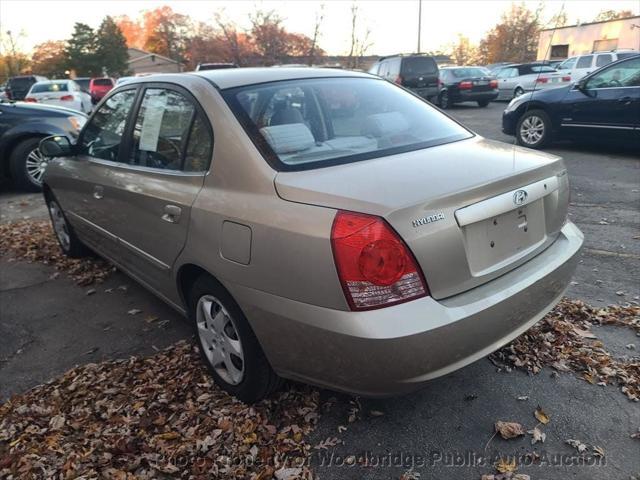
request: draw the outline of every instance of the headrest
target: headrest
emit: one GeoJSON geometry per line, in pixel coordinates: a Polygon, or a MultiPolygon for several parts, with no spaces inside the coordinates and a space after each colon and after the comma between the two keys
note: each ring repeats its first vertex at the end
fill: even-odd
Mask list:
{"type": "Polygon", "coordinates": [[[268,142],[276,154],[292,153],[305,150],[315,145],[315,140],[312,133],[306,125],[302,123],[294,123],[292,124],[270,126],[261,128],[260,132],[268,142]]]}
{"type": "Polygon", "coordinates": [[[377,138],[397,134],[409,130],[409,124],[403,115],[398,112],[390,112],[386,113],[380,113],[367,116],[364,125],[364,135],[370,135],[377,138]]]}

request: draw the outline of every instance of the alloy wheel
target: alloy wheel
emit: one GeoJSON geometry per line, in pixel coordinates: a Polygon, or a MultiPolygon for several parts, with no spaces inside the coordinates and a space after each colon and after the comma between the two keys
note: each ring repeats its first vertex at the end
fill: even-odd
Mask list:
{"type": "Polygon", "coordinates": [[[27,154],[26,165],[26,171],[29,178],[33,183],[39,186],[42,185],[42,178],[45,172],[47,165],[47,160],[37,147],[27,154]]]}
{"type": "Polygon", "coordinates": [[[541,140],[544,134],[545,128],[543,119],[536,115],[531,115],[524,119],[520,127],[520,136],[525,144],[530,145],[535,145],[541,140]]]}
{"type": "Polygon", "coordinates": [[[68,251],[70,249],[71,239],[67,223],[63,213],[58,204],[53,200],[51,200],[48,207],[50,212],[54,231],[64,251],[68,251]]]}
{"type": "Polygon", "coordinates": [[[218,299],[211,295],[204,295],[198,301],[196,311],[197,332],[205,355],[210,364],[218,375],[226,382],[232,385],[237,385],[243,380],[245,363],[242,344],[234,320],[218,299]]]}

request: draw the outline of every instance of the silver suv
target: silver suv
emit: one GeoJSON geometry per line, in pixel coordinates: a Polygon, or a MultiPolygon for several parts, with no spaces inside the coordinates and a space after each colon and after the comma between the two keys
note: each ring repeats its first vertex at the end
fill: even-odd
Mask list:
{"type": "Polygon", "coordinates": [[[221,387],[248,403],[263,397],[288,378],[373,397],[407,392],[490,353],[527,330],[558,302],[571,279],[583,236],[567,218],[569,187],[565,165],[559,157],[483,139],[403,89],[369,74],[321,69],[262,69],[232,69],[137,78],[113,90],[95,112],[73,146],[63,136],[44,139],[40,149],[52,159],[44,176],[44,193],[58,239],[66,255],[80,256],[90,249],[106,257],[192,321],[204,361],[221,387]]]}

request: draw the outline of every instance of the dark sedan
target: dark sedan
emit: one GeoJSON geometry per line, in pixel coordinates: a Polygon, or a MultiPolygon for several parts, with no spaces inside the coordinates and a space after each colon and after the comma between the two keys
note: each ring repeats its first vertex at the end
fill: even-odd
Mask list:
{"type": "Polygon", "coordinates": [[[439,93],[437,98],[439,107],[446,109],[457,103],[468,102],[476,102],[481,107],[486,107],[490,101],[495,100],[498,95],[498,86],[496,78],[487,70],[482,67],[448,67],[440,69],[439,80],[439,93]]]}
{"type": "Polygon", "coordinates": [[[42,138],[51,135],[63,135],[71,140],[76,138],[87,118],[84,114],[71,109],[29,103],[1,101],[0,106],[0,177],[10,177],[15,185],[24,190],[37,191],[41,189],[41,180],[48,161],[39,153],[39,143],[42,138]]]}
{"type": "Polygon", "coordinates": [[[530,93],[513,99],[504,112],[502,120],[502,129],[505,134],[515,135],[519,144],[531,148],[542,148],[557,138],[609,140],[627,145],[640,143],[640,55],[609,64],[596,71],[570,86],[530,93]]]}

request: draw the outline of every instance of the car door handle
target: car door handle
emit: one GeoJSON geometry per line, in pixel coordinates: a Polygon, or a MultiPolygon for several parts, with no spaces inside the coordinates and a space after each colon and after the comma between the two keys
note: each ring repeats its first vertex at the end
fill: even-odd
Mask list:
{"type": "Polygon", "coordinates": [[[632,102],[633,100],[633,98],[629,96],[624,96],[626,97],[622,97],[617,100],[618,102],[628,104],[632,102]]]}
{"type": "Polygon", "coordinates": [[[104,196],[104,188],[101,186],[94,186],[93,195],[94,198],[100,200],[98,199],[102,199],[104,196]]]}
{"type": "Polygon", "coordinates": [[[181,208],[177,206],[173,205],[166,205],[164,208],[164,213],[161,218],[165,221],[172,223],[178,223],[181,215],[181,208]]]}

